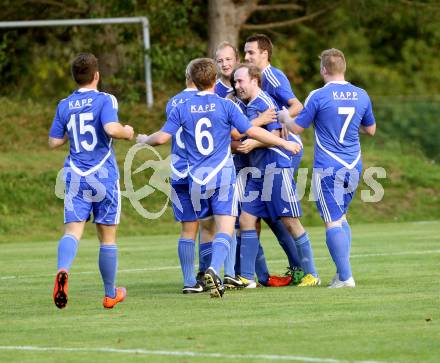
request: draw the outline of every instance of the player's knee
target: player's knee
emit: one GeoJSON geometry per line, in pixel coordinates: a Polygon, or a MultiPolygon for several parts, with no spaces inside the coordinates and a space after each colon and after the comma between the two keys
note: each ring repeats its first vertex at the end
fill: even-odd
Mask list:
{"type": "Polygon", "coordinates": [[[290,218],[282,218],[282,220],[289,232],[294,238],[298,238],[299,237],[305,233],[305,230],[300,221],[299,218],[292,218],[288,217],[290,218]]]}
{"type": "Polygon", "coordinates": [[[197,235],[198,225],[197,221],[193,222],[182,222],[181,238],[195,240],[197,235]]]}
{"type": "Polygon", "coordinates": [[[342,225],[342,217],[341,219],[334,221],[329,222],[325,222],[325,226],[327,229],[335,227],[341,227],[342,225]]]}

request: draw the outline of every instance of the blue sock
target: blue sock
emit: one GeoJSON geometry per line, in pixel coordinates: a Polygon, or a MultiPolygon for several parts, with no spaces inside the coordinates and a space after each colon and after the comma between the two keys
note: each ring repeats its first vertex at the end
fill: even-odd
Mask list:
{"type": "Polygon", "coordinates": [[[253,280],[255,277],[255,270],[256,258],[258,253],[260,242],[256,230],[246,230],[241,232],[240,262],[241,272],[241,276],[253,280]]]}
{"type": "Polygon", "coordinates": [[[287,256],[289,262],[289,266],[292,268],[297,267],[301,267],[299,252],[295,243],[295,241],[281,220],[273,221],[268,218],[263,219],[271,229],[287,256]]]}
{"type": "Polygon", "coordinates": [[[224,265],[224,274],[227,275],[231,276],[235,276],[235,271],[234,264],[235,266],[236,249],[237,243],[235,230],[231,241],[230,249],[226,258],[224,265]]]}
{"type": "Polygon", "coordinates": [[[58,260],[57,266],[58,270],[64,269],[68,272],[76,255],[78,247],[78,241],[73,235],[66,234],[59,240],[58,249],[58,260]]]}
{"type": "Polygon", "coordinates": [[[236,243],[237,241],[236,250],[235,266],[234,268],[236,275],[240,275],[241,274],[240,259],[241,238],[241,234],[236,234],[236,243]]]}
{"type": "Polygon", "coordinates": [[[105,244],[101,244],[99,252],[99,268],[104,283],[105,295],[109,297],[114,298],[116,294],[115,287],[115,283],[117,267],[118,261],[117,246],[113,244],[111,245],[105,244]]]}
{"type": "Polygon", "coordinates": [[[217,233],[212,243],[212,257],[210,265],[216,272],[218,275],[221,268],[225,261],[225,259],[229,251],[231,242],[232,242],[232,238],[230,235],[223,233],[217,233]]]}
{"type": "Polygon", "coordinates": [[[301,266],[304,271],[304,274],[311,274],[317,278],[317,274],[314,263],[313,252],[308,234],[306,232],[294,241],[300,253],[301,259],[301,266]]]}
{"type": "Polygon", "coordinates": [[[180,238],[178,242],[178,254],[183,275],[184,282],[184,286],[195,286],[196,282],[194,270],[195,254],[195,241],[191,239],[186,239],[180,238]]]}
{"type": "Polygon", "coordinates": [[[352,276],[351,265],[350,265],[348,248],[349,244],[348,238],[342,227],[337,226],[326,229],[326,241],[329,251],[336,266],[340,281],[344,281],[352,276]]]}
{"type": "Polygon", "coordinates": [[[263,284],[267,283],[269,279],[269,271],[267,266],[263,248],[260,242],[255,264],[255,271],[259,282],[263,284]]]}
{"type": "Polygon", "coordinates": [[[351,229],[349,224],[348,221],[344,220],[342,220],[342,227],[348,238],[349,242],[349,253],[350,251],[352,238],[351,229]]]}
{"type": "Polygon", "coordinates": [[[204,272],[207,270],[210,265],[212,256],[212,242],[207,242],[205,243],[200,243],[199,246],[199,271],[204,272]]]}

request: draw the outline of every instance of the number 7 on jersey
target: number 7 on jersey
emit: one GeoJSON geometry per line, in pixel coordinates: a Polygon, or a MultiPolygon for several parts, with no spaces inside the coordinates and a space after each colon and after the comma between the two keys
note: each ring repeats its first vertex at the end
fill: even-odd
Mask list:
{"type": "Polygon", "coordinates": [[[339,142],[342,144],[344,140],[344,137],[348,128],[349,124],[353,117],[355,112],[355,108],[353,107],[338,107],[338,114],[343,115],[347,115],[342,128],[341,131],[339,138],[339,142]]]}

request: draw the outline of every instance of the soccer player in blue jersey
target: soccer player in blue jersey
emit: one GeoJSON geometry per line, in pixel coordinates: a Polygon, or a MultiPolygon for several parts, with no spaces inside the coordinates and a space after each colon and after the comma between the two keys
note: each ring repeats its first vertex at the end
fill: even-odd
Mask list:
{"type": "MultiPolygon", "coordinates": [[[[246,194],[258,192],[258,196],[242,203],[242,213],[240,217],[240,227],[242,232],[241,243],[241,276],[248,287],[255,287],[257,283],[253,281],[255,273],[255,265],[260,245],[257,229],[257,222],[259,218],[265,218],[269,225],[272,221],[280,220],[284,225],[290,235],[290,239],[285,247],[296,252],[296,247],[294,239],[302,241],[300,250],[303,255],[303,268],[306,273],[306,280],[314,281],[314,284],[302,284],[298,286],[306,286],[319,285],[320,281],[315,269],[310,242],[304,229],[298,230],[296,221],[301,215],[301,208],[295,192],[296,188],[291,167],[291,158],[292,154],[281,148],[259,143],[258,148],[253,148],[249,155],[249,166],[257,169],[258,173],[252,175],[246,186],[246,194]]],[[[246,114],[251,121],[261,112],[274,105],[273,99],[260,88],[260,73],[257,67],[251,64],[245,64],[238,67],[234,72],[234,80],[238,95],[242,100],[247,101],[246,114]]],[[[266,126],[267,130],[280,136],[281,125],[276,121],[266,126]]],[[[270,284],[268,270],[261,280],[263,284],[270,284]]],[[[247,139],[242,144],[248,144],[247,139]]]]}
{"type": "MultiPolygon", "coordinates": [[[[272,54],[273,46],[269,37],[263,34],[256,34],[247,38],[244,46],[245,60],[257,66],[262,73],[261,88],[271,96],[275,101],[279,109],[278,119],[282,122],[299,114],[303,107],[293,92],[289,81],[283,72],[270,64],[272,54]]],[[[301,263],[298,248],[296,252],[285,248],[285,242],[291,238],[282,224],[279,220],[277,223],[270,223],[269,225],[280,242],[284,249],[288,257],[289,265],[287,273],[292,276],[294,284],[298,284],[304,275],[300,267],[301,263]]],[[[292,168],[297,172],[303,153],[303,148],[299,154],[292,156],[292,168]]],[[[288,133],[288,139],[298,142],[302,146],[301,138],[293,133],[288,133]]],[[[298,234],[303,228],[299,220],[295,220],[295,224],[298,234]]]]}
{"type": "Polygon", "coordinates": [[[105,295],[103,302],[104,308],[111,308],[125,299],[126,289],[122,287],[115,287],[115,281],[118,261],[116,241],[116,230],[119,222],[121,209],[121,197],[119,185],[119,173],[112,144],[113,139],[132,139],[134,134],[132,126],[122,126],[118,120],[118,103],[114,96],[97,90],[99,80],[98,61],[94,54],[82,53],[75,58],[72,64],[72,75],[79,88],[69,96],[59,102],[49,135],[49,146],[53,149],[61,146],[69,141],[70,151],[65,161],[64,172],[66,187],[64,206],[64,214],[65,232],[58,245],[58,271],[56,275],[53,298],[56,306],[61,309],[65,307],[68,301],[68,288],[69,270],[77,252],[79,242],[82,236],[86,222],[93,213],[100,245],[99,254],[99,268],[103,279],[105,295]]]}
{"type": "Polygon", "coordinates": [[[321,53],[320,73],[324,80],[325,86],[311,92],[305,102],[305,108],[296,119],[288,121],[288,125],[294,132],[299,134],[313,123],[315,130],[315,147],[313,184],[317,207],[326,226],[326,242],[331,256],[336,266],[336,274],[329,285],[330,288],[355,287],[350,262],[351,230],[346,217],[349,205],[352,199],[362,172],[361,150],[360,146],[359,133],[363,133],[374,136],[376,127],[370,99],[366,91],[345,81],[346,61],[343,53],[336,49],[328,49],[321,53]]]}
{"type": "MultiPolygon", "coordinates": [[[[231,85],[231,75],[235,67],[239,62],[239,50],[229,42],[224,41],[219,44],[216,49],[214,58],[217,65],[218,73],[218,77],[215,84],[214,92],[221,97],[225,98],[232,93],[233,89],[231,85]]],[[[235,266],[237,242],[237,238],[239,238],[239,231],[236,231],[233,236],[228,255],[225,261],[224,270],[224,279],[223,281],[226,288],[243,288],[243,283],[236,274],[234,266],[235,266]]],[[[234,163],[237,161],[236,157],[234,157],[234,163]]]]}
{"type": "Polygon", "coordinates": [[[216,74],[216,68],[213,59],[201,58],[193,61],[190,71],[191,78],[200,91],[188,101],[176,107],[161,130],[149,136],[147,143],[151,145],[156,145],[168,142],[179,129],[183,127],[182,135],[186,146],[189,166],[190,190],[193,206],[200,220],[210,216],[214,217],[216,228],[216,234],[212,245],[213,249],[211,263],[205,274],[205,281],[210,290],[211,297],[222,297],[224,292],[224,287],[218,273],[227,255],[233,234],[237,209],[237,194],[235,190],[235,170],[231,155],[230,144],[230,135],[233,128],[262,142],[269,144],[283,147],[294,153],[298,152],[300,148],[298,144],[284,140],[258,127],[252,126],[242,112],[232,101],[221,98],[214,93],[216,74]]]}
{"type": "MultiPolygon", "coordinates": [[[[188,169],[188,163],[186,155],[185,145],[181,137],[182,129],[181,127],[178,132],[172,137],[171,156],[171,198],[175,220],[181,223],[181,233],[178,243],[178,254],[183,276],[184,284],[182,291],[183,294],[199,293],[204,291],[203,280],[197,279],[194,271],[195,249],[195,240],[197,236],[198,228],[198,221],[192,205],[189,192],[188,169]]],[[[187,67],[185,72],[186,84],[187,88],[170,98],[166,106],[166,115],[168,118],[177,105],[185,102],[197,93],[198,91],[191,79],[189,72],[191,65],[191,61],[187,67]]],[[[148,136],[139,134],[136,139],[137,143],[142,143],[148,136]]],[[[202,252],[207,249],[202,247],[202,252]]],[[[200,246],[208,246],[206,243],[200,246]]],[[[203,271],[209,266],[209,261],[207,266],[203,271]]]]}
{"type": "Polygon", "coordinates": [[[240,61],[239,52],[237,48],[228,42],[225,41],[220,43],[217,47],[215,51],[215,61],[217,65],[218,69],[218,77],[215,84],[215,93],[224,98],[233,91],[230,80],[231,75],[235,67],[240,61]]]}

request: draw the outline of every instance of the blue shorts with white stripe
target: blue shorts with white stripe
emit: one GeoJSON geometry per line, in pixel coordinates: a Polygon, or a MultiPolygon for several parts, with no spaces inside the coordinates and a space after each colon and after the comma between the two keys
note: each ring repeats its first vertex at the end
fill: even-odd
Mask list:
{"type": "Polygon", "coordinates": [[[242,210],[254,216],[264,218],[270,218],[275,221],[281,217],[300,217],[302,214],[301,206],[296,193],[296,186],[293,177],[293,170],[290,168],[275,168],[266,170],[264,177],[258,178],[249,178],[246,186],[246,190],[244,198],[241,204],[242,210]]]}
{"type": "Polygon", "coordinates": [[[327,173],[329,169],[314,169],[312,185],[314,196],[315,194],[317,208],[320,213],[322,219],[327,223],[336,221],[342,218],[343,215],[347,213],[350,204],[356,191],[362,171],[362,164],[360,160],[357,165],[351,169],[344,168],[333,169],[331,173],[327,173]]]}

